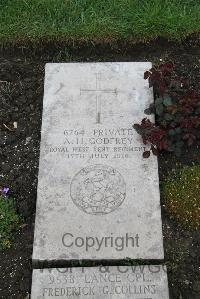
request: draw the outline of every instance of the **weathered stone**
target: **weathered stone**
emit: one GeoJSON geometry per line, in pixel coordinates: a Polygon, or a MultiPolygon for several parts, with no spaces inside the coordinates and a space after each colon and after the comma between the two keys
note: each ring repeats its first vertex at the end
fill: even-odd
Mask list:
{"type": "Polygon", "coordinates": [[[33,258],[34,263],[48,261],[62,261],[64,266],[67,261],[84,259],[95,260],[117,260],[126,258],[137,259],[163,259],[163,250],[157,158],[153,155],[148,159],[143,159],[142,154],[145,149],[140,137],[131,126],[135,123],[140,122],[145,116],[143,111],[153,100],[152,90],[148,86],[148,82],[143,79],[143,72],[151,67],[151,63],[86,63],[46,64],[40,161],[38,187],[38,191],[33,258]]]}
{"type": "Polygon", "coordinates": [[[33,271],[32,290],[32,299],[60,298],[74,298],[103,299],[101,298],[110,299],[118,298],[122,299],[126,298],[133,299],[169,299],[166,268],[161,266],[144,266],[107,267],[78,268],[46,269],[33,271]]]}

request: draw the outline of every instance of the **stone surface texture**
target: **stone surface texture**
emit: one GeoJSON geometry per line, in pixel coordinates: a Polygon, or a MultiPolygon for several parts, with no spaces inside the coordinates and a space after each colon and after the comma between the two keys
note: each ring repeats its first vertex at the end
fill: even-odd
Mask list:
{"type": "Polygon", "coordinates": [[[163,246],[160,201],[157,157],[153,156],[145,160],[142,156],[144,148],[141,138],[131,126],[135,123],[140,122],[145,117],[144,110],[153,100],[152,90],[148,86],[148,82],[143,79],[144,71],[151,67],[151,63],[147,62],[129,63],[51,63],[46,65],[43,110],[40,158],[33,257],[33,261],[66,261],[86,259],[93,260],[115,260],[127,258],[136,259],[163,259],[163,246]]]}

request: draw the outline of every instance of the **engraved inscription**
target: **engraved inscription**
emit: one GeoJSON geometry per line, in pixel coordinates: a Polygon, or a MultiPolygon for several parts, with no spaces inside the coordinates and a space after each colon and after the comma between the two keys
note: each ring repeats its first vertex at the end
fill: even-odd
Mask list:
{"type": "Polygon", "coordinates": [[[50,269],[33,270],[38,275],[34,277],[40,284],[37,294],[40,294],[41,298],[57,298],[55,297],[64,298],[68,297],[73,298],[113,298],[150,299],[169,299],[167,287],[166,267],[157,265],[151,266],[142,265],[140,266],[125,266],[115,267],[103,266],[88,269],[84,268],[50,269]]]}
{"type": "Polygon", "coordinates": [[[124,180],[122,176],[117,170],[112,167],[104,165],[93,165],[84,168],[77,173],[74,177],[71,183],[71,196],[75,205],[85,212],[91,214],[97,215],[101,215],[109,213],[117,209],[123,202],[125,198],[126,194],[126,186],[124,180]]]}

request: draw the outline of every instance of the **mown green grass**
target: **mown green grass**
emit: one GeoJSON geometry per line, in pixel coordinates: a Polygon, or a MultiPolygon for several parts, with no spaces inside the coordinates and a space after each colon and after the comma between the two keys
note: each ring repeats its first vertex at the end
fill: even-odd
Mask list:
{"type": "Polygon", "coordinates": [[[200,2],[196,0],[0,0],[0,44],[5,44],[6,42],[59,40],[72,41],[82,40],[86,41],[90,40],[97,41],[110,41],[122,39],[143,40],[149,40],[160,36],[172,39],[182,39],[191,33],[199,31],[200,27],[200,2]]]}

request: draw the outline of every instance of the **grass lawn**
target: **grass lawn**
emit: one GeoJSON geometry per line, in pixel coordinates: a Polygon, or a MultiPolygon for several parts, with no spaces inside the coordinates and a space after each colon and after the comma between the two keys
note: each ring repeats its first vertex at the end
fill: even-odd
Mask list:
{"type": "Polygon", "coordinates": [[[58,40],[73,41],[82,40],[86,41],[91,40],[95,42],[110,41],[115,41],[121,39],[130,39],[134,41],[146,41],[160,36],[180,40],[191,34],[200,30],[200,2],[197,0],[0,0],[0,44],[3,45],[9,42],[15,43],[20,42],[58,40]]]}

